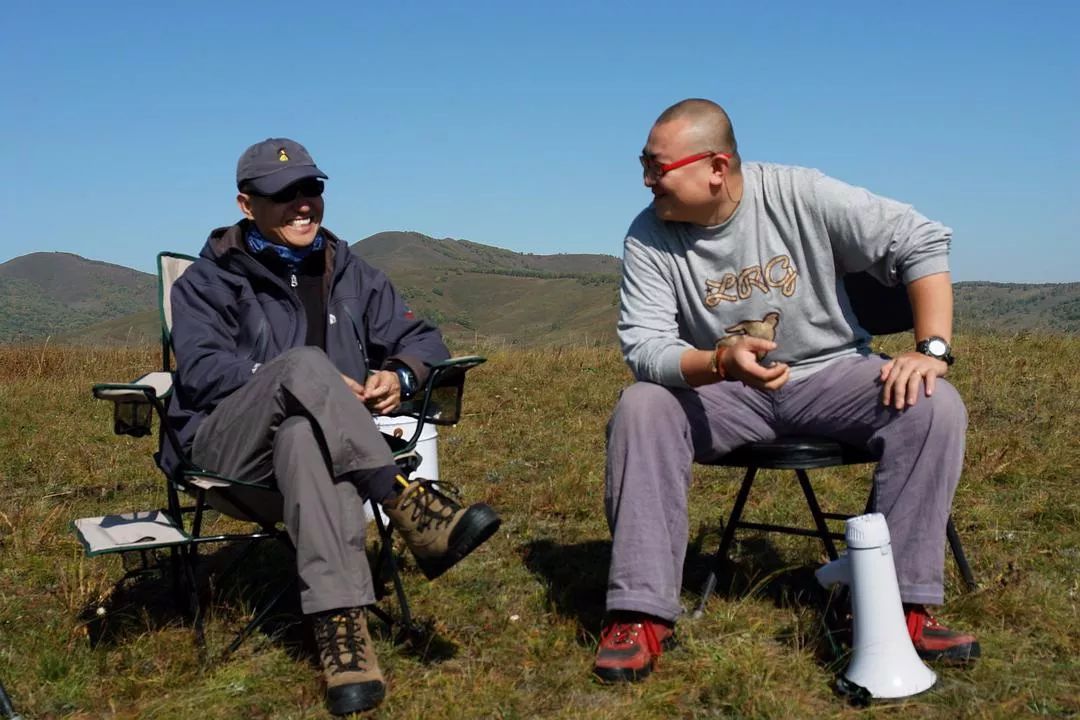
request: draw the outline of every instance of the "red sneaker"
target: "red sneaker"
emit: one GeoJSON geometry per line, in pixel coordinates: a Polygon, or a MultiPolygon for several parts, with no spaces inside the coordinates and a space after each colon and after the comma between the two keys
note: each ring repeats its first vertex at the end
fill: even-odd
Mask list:
{"type": "Polygon", "coordinates": [[[675,643],[673,625],[648,615],[637,613],[621,613],[611,619],[602,632],[593,672],[601,681],[611,683],[640,681],[650,674],[663,650],[672,648],[675,643]]]}
{"type": "Polygon", "coordinates": [[[952,630],[943,625],[921,605],[905,605],[905,614],[910,637],[919,656],[925,660],[957,665],[971,665],[980,655],[980,645],[973,635],[952,630]]]}

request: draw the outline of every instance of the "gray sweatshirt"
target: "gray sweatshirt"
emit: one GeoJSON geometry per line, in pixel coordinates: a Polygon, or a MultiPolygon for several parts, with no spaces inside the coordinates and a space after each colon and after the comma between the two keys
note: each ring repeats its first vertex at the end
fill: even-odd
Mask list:
{"type": "Polygon", "coordinates": [[[710,349],[722,338],[749,334],[774,340],[778,346],[766,359],[790,364],[793,379],[809,375],[837,358],[869,353],[869,334],[858,325],[841,281],[844,274],[867,271],[885,285],[910,282],[924,276],[947,271],[951,230],[919,214],[912,207],[841,182],[812,169],[751,162],[742,164],[744,195],[734,214],[724,224],[709,227],[658,220],[650,205],[635,218],[625,240],[618,334],[626,361],[637,379],[680,388],[688,386],[680,370],[680,357],[687,348],[710,349]]]}

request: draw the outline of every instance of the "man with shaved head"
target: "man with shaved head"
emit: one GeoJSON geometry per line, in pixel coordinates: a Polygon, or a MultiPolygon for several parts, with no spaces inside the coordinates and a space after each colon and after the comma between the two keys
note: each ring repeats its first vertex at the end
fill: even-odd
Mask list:
{"type": "Polygon", "coordinates": [[[967,414],[957,391],[943,379],[951,363],[952,291],[947,258],[952,231],[905,205],[803,168],[742,161],[731,121],[721,106],[704,99],[687,99],[665,110],[653,125],[640,158],[652,202],[633,221],[626,236],[618,332],[624,356],[637,381],[622,393],[608,427],[605,509],[614,540],[607,595],[608,620],[601,636],[594,672],[604,682],[638,681],[650,674],[662,649],[673,641],[688,534],[688,498],[692,462],[717,459],[745,443],[796,434],[826,436],[876,452],[881,458],[874,476],[876,510],[885,514],[890,530],[900,590],[913,643],[922,658],[968,663],[980,654],[975,637],[943,627],[925,609],[942,603],[945,530],[963,459],[967,414]],[[915,320],[912,348],[893,359],[871,353],[869,333],[859,325],[844,289],[843,275],[865,271],[885,285],[905,284],[915,320]]]}

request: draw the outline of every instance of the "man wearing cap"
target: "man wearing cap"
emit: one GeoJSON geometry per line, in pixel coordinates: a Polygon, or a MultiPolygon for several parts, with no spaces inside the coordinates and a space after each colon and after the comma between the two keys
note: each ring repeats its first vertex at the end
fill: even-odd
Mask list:
{"type": "Polygon", "coordinates": [[[920,215],[913,208],[803,168],[741,161],[730,119],[720,105],[704,99],[687,99],[665,110],[653,125],[640,159],[652,203],[633,220],[625,238],[618,332],[624,356],[636,380],[620,397],[608,427],[605,509],[614,541],[606,597],[609,616],[596,653],[595,675],[607,682],[634,682],[649,675],[662,649],[674,640],[688,535],[688,500],[693,462],[715,460],[745,443],[798,434],[826,436],[876,451],[881,457],[874,476],[876,510],[886,515],[911,639],[922,658],[969,664],[980,654],[975,637],[939,625],[924,607],[943,603],[945,525],[961,471],[967,416],[960,396],[944,377],[951,363],[952,289],[948,269],[949,229],[920,215]],[[869,334],[857,323],[841,279],[846,273],[867,272],[885,285],[905,284],[913,313],[915,337],[910,349],[891,359],[871,353],[869,334]]]}
{"type": "MultiPolygon", "coordinates": [[[[244,220],[212,231],[196,262],[177,280],[171,294],[177,384],[169,408],[170,421],[196,465],[243,481],[272,488],[280,492],[280,516],[296,548],[302,609],[312,622],[327,685],[327,702],[332,713],[345,714],[375,707],[386,691],[362,609],[375,601],[365,550],[365,499],[378,500],[428,578],[436,578],[495,533],[501,520],[484,503],[463,507],[428,480],[402,478],[372,416],[392,412],[424,383],[431,365],[450,356],[438,330],[413,316],[384,274],[353,254],[346,243],[322,226],[324,174],[301,144],[281,138],[256,143],[245,151],[237,164],[237,202],[244,220]]],[[[166,442],[160,464],[171,477],[181,463],[166,442]]]]}

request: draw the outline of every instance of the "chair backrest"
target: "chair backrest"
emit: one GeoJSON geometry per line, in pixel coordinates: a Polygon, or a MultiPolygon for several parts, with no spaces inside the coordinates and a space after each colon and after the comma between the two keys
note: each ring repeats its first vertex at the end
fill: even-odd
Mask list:
{"type": "Polygon", "coordinates": [[[913,318],[906,286],[900,285],[889,287],[882,284],[866,272],[847,274],[843,280],[852,308],[861,326],[874,335],[890,334],[908,331],[913,328],[913,318]]]}
{"type": "Polygon", "coordinates": [[[169,354],[171,346],[171,332],[173,321],[171,303],[171,290],[174,284],[181,276],[195,261],[195,257],[177,253],[167,252],[160,252],[157,259],[159,284],[159,307],[161,324],[162,342],[163,369],[169,370],[169,354]]]}

